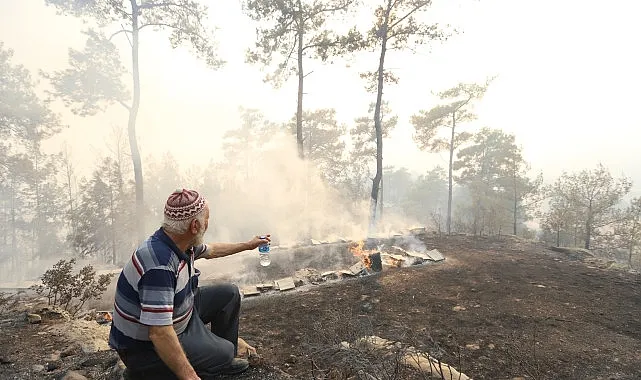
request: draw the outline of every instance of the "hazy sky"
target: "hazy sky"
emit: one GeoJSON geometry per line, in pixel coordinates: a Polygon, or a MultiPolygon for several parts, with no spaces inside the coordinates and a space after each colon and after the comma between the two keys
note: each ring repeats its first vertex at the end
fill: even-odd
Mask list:
{"type": "MultiPolygon", "coordinates": [[[[387,65],[401,78],[400,84],[386,87],[385,97],[399,117],[399,126],[385,147],[385,164],[407,167],[417,174],[438,164],[446,165],[446,155],[428,155],[418,151],[412,139],[413,129],[408,119],[415,112],[435,105],[434,93],[455,85],[460,81],[482,81],[488,76],[498,76],[477,109],[479,119],[473,127],[488,126],[514,132],[534,170],[543,170],[548,181],[564,170],[591,168],[601,161],[616,175],[624,173],[635,180],[635,193],[641,193],[641,168],[639,150],[641,138],[641,115],[637,110],[641,101],[641,56],[638,51],[641,38],[641,3],[634,0],[591,1],[567,0],[436,0],[431,18],[457,26],[462,32],[444,43],[421,48],[415,54],[392,52],[387,65]]],[[[219,27],[218,38],[221,57],[229,63],[221,71],[212,71],[183,49],[172,50],[162,35],[149,30],[141,34],[142,102],[138,126],[139,140],[144,155],[170,151],[185,164],[220,157],[220,139],[225,130],[238,126],[238,107],[259,108],[272,120],[285,120],[294,114],[296,105],[296,83],[294,79],[278,90],[262,82],[263,75],[257,67],[244,64],[244,52],[254,41],[253,24],[241,13],[240,1],[208,1],[213,24],[219,27]]],[[[15,51],[13,63],[22,63],[34,73],[65,68],[69,46],[79,48],[83,45],[82,24],[74,18],[59,16],[41,0],[0,0],[0,40],[15,51]]],[[[337,60],[332,64],[309,64],[305,103],[307,109],[335,107],[341,121],[349,124],[356,117],[366,114],[368,105],[376,96],[365,91],[359,72],[377,68],[376,56],[362,54],[348,61],[337,60]]],[[[126,127],[126,112],[115,106],[106,113],[90,118],[76,118],[57,104],[70,127],[49,146],[56,149],[61,141],[68,141],[81,169],[90,168],[97,151],[103,151],[110,127],[126,127]]],[[[122,35],[118,42],[125,65],[129,67],[128,44],[122,35]]],[[[359,22],[367,21],[368,14],[360,14],[359,22]]]]}

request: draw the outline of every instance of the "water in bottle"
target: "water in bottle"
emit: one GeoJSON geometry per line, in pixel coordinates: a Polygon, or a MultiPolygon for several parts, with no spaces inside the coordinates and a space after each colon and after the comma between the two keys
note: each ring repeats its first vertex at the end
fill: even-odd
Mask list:
{"type": "MultiPolygon", "coordinates": [[[[258,247],[259,253],[260,265],[265,267],[270,265],[271,262],[269,253],[270,251],[270,243],[264,243],[266,244],[262,244],[258,247]]],[[[265,239],[265,237],[261,235],[261,239],[265,239]]]]}

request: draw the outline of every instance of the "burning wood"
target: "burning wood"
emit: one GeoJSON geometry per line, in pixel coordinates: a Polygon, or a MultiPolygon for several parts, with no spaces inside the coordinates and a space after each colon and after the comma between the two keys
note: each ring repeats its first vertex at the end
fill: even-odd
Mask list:
{"type": "Polygon", "coordinates": [[[351,243],[349,247],[350,252],[361,260],[363,265],[368,271],[379,272],[382,270],[381,254],[374,249],[367,249],[365,241],[359,241],[361,242],[351,243]]]}

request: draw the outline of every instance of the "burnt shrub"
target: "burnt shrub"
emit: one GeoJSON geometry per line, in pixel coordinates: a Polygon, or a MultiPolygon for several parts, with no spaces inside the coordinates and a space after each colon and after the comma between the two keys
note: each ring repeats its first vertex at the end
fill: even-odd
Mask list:
{"type": "Polygon", "coordinates": [[[108,287],[114,274],[113,273],[107,274],[97,275],[92,265],[87,265],[83,267],[75,274],[73,268],[76,263],[75,259],[66,260],[61,259],[43,274],[40,278],[42,283],[31,287],[38,293],[47,297],[49,305],[58,306],[69,312],[74,317],[88,300],[99,299],[108,287]]]}

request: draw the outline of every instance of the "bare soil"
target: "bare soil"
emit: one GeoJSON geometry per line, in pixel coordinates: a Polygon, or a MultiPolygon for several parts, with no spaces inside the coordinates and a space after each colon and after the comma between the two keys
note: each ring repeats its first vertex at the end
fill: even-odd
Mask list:
{"type": "MultiPolygon", "coordinates": [[[[362,336],[375,335],[399,343],[399,349],[412,346],[453,366],[474,379],[641,379],[641,277],[637,274],[610,268],[607,262],[595,260],[582,261],[572,256],[547,250],[541,246],[512,239],[454,237],[445,239],[423,238],[429,248],[436,248],[446,256],[445,262],[404,268],[391,268],[374,275],[318,285],[307,285],[292,291],[243,299],[240,335],[257,348],[261,358],[252,360],[254,366],[236,379],[422,379],[428,377],[399,365],[393,353],[362,352],[340,348],[340,342],[352,342],[362,336]]],[[[64,335],[42,334],[49,322],[38,325],[16,322],[0,324],[0,379],[60,378],[70,370],[78,370],[89,378],[102,379],[117,378],[121,375],[114,369],[117,359],[113,352],[79,353],[59,359],[55,369],[35,371],[33,365],[47,366],[49,355],[72,344],[64,335]]],[[[4,314],[0,319],[15,318],[4,314]]]]}

